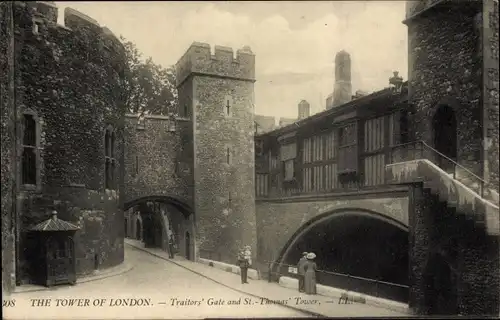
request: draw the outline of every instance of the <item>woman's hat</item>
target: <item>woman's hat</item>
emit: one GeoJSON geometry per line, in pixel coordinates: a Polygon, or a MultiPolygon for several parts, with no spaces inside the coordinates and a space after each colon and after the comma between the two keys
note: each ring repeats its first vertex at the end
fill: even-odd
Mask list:
{"type": "Polygon", "coordinates": [[[303,252],[302,255],[304,256],[308,254],[308,252],[303,252]]]}
{"type": "Polygon", "coordinates": [[[314,259],[316,257],[315,253],[311,253],[313,252],[309,253],[308,253],[306,257],[308,259],[314,259]]]}

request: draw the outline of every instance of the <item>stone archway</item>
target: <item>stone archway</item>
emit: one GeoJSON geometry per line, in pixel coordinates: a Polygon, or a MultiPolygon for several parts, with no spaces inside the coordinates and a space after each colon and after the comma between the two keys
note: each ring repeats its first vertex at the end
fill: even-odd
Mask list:
{"type": "Polygon", "coordinates": [[[328,212],[310,220],[301,226],[293,235],[282,249],[273,269],[273,273],[289,276],[295,276],[288,271],[288,267],[296,265],[302,252],[316,252],[316,263],[321,271],[317,273],[317,281],[321,284],[381,297],[407,303],[409,299],[409,255],[408,226],[400,222],[379,213],[367,210],[350,208],[328,212]],[[373,285],[375,279],[382,284],[377,287],[373,285]]]}
{"type": "Polygon", "coordinates": [[[452,171],[454,168],[453,161],[457,162],[458,150],[457,121],[455,111],[449,105],[443,104],[438,106],[432,121],[433,135],[433,143],[436,150],[446,157],[441,156],[437,156],[436,160],[438,165],[444,170],[448,172],[452,171]]]}
{"type": "Polygon", "coordinates": [[[174,239],[175,245],[185,257],[188,249],[191,258],[193,255],[194,247],[193,243],[194,239],[194,221],[193,212],[190,206],[183,202],[173,197],[167,196],[148,196],[125,202],[124,207],[125,211],[131,208],[138,212],[137,220],[140,220],[142,229],[141,239],[144,243],[145,247],[151,247],[160,248],[165,251],[168,251],[169,243],[168,245],[170,235],[174,239]],[[186,248],[186,231],[189,231],[189,241],[192,247],[186,248]]]}

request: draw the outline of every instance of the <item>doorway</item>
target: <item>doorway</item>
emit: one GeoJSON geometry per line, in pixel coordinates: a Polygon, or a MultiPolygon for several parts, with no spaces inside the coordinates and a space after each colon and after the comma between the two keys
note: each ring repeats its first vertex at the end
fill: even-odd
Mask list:
{"type": "Polygon", "coordinates": [[[124,219],[124,237],[127,238],[128,236],[128,219],[124,219]]]}
{"type": "Polygon", "coordinates": [[[450,159],[456,162],[457,160],[457,122],[454,110],[449,105],[440,105],[433,119],[434,147],[441,155],[437,155],[437,165],[449,173],[454,171],[454,163],[450,159]]]}
{"type": "Polygon", "coordinates": [[[186,231],[185,238],[185,255],[186,259],[191,260],[190,257],[191,257],[190,248],[191,241],[190,240],[190,233],[186,231]]]}

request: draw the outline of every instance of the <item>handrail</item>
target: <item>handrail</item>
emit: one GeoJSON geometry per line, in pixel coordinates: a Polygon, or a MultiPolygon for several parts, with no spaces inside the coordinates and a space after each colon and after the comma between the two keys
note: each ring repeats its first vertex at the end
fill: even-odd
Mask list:
{"type": "Polygon", "coordinates": [[[392,150],[403,147],[409,145],[416,145],[420,144],[427,149],[445,159],[451,163],[454,167],[453,178],[456,179],[456,169],[457,167],[467,173],[467,177],[475,178],[481,187],[480,190],[480,197],[485,199],[484,194],[484,186],[493,186],[491,183],[486,181],[482,178],[477,175],[454,160],[435,149],[422,140],[416,140],[414,141],[405,143],[392,146],[392,150]]]}
{"type": "MultiPolygon", "coordinates": [[[[409,288],[409,286],[407,285],[393,283],[380,280],[373,279],[357,276],[341,273],[330,271],[318,269],[317,272],[336,275],[344,277],[356,279],[365,281],[370,282],[385,284],[390,286],[394,286],[404,288],[409,288]]],[[[296,268],[298,266],[282,263],[268,261],[264,261],[270,265],[284,266],[288,267],[292,267],[296,268]]]]}

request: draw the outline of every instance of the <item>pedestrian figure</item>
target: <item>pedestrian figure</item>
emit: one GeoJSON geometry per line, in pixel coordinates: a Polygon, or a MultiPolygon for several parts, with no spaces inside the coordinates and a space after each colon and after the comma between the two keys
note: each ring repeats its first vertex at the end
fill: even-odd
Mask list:
{"type": "Polygon", "coordinates": [[[297,265],[298,272],[299,288],[299,292],[304,292],[304,286],[305,264],[307,260],[306,256],[307,256],[308,253],[307,252],[303,252],[301,257],[297,265]]]}
{"type": "Polygon", "coordinates": [[[169,238],[168,244],[169,258],[172,259],[174,258],[174,238],[172,234],[169,238]]]}
{"type": "Polygon", "coordinates": [[[305,273],[304,276],[304,289],[306,294],[315,294],[317,293],[316,286],[316,274],[317,266],[314,260],[316,256],[314,253],[308,253],[306,257],[308,259],[307,260],[304,264],[305,273]]]}
{"type": "Polygon", "coordinates": [[[246,259],[244,250],[240,250],[239,254],[238,255],[238,264],[240,268],[241,282],[243,284],[248,283],[247,280],[247,273],[249,265],[249,261],[246,259]]]}
{"type": "Polygon", "coordinates": [[[245,258],[248,262],[248,267],[250,268],[252,264],[251,252],[251,248],[250,246],[246,246],[245,249],[244,254],[245,258]]]}

